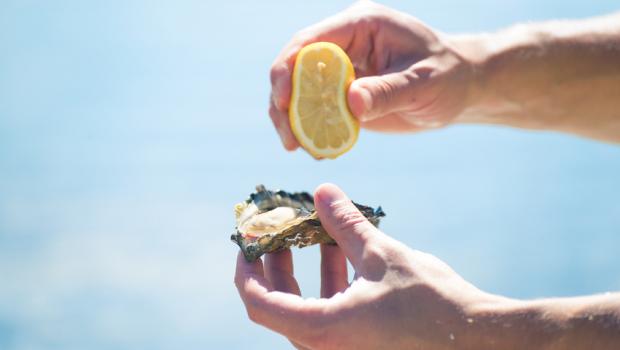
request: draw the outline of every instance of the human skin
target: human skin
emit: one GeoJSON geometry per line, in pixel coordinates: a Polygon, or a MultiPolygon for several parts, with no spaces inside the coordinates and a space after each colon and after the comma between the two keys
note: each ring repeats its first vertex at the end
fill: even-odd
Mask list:
{"type": "MultiPolygon", "coordinates": [[[[343,47],[352,59],[358,77],[348,90],[349,107],[364,129],[387,132],[414,132],[460,123],[485,123],[539,130],[560,131],[610,142],[620,142],[620,14],[595,19],[520,25],[493,34],[447,35],[430,28],[411,16],[368,2],[361,2],[339,14],[299,32],[276,58],[271,70],[272,91],[270,115],[286,149],[293,150],[299,147],[288,125],[288,105],[290,97],[290,77],[296,53],[306,44],[317,41],[331,41],[343,47]]],[[[235,282],[252,320],[288,337],[295,346],[302,349],[617,349],[620,343],[620,294],[524,301],[506,298],[481,291],[464,280],[437,258],[408,248],[368,224],[336,187],[328,185],[317,188],[315,199],[321,221],[339,246],[321,246],[321,299],[303,299],[294,276],[290,250],[267,255],[264,262],[248,263],[239,255],[235,282]],[[357,278],[349,285],[346,268],[346,258],[353,264],[357,278]]]]}
{"type": "Polygon", "coordinates": [[[352,60],[358,79],[351,84],[348,93],[349,108],[365,129],[386,132],[413,132],[461,123],[479,123],[511,126],[521,128],[566,132],[609,142],[620,142],[620,19],[620,13],[592,19],[523,24],[491,34],[447,35],[430,28],[415,17],[367,1],[358,3],[336,15],[298,32],[275,59],[271,69],[272,90],[269,113],[286,149],[293,150],[299,147],[288,125],[288,108],[291,90],[291,74],[297,52],[305,45],[318,41],[331,41],[344,48],[352,60]]]}
{"type": "Polygon", "coordinates": [[[321,247],[321,299],[303,299],[294,274],[291,252],[287,250],[267,255],[264,264],[260,259],[251,263],[246,261],[242,253],[238,255],[235,283],[251,320],[285,336],[299,349],[470,349],[474,350],[499,349],[585,349],[617,349],[620,342],[620,293],[573,298],[521,301],[485,293],[463,279],[447,265],[432,255],[413,250],[383,233],[369,223],[340,189],[330,184],[324,184],[315,191],[315,205],[322,224],[338,245],[321,247]],[[347,258],[355,270],[355,279],[349,285],[346,262],[347,258]]]}

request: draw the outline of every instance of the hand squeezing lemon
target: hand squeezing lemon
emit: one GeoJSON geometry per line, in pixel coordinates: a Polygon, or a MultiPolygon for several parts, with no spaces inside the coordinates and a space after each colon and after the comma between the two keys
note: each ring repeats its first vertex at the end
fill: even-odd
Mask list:
{"type": "Polygon", "coordinates": [[[292,77],[292,90],[289,117],[291,128],[295,136],[304,149],[308,151],[314,158],[328,158],[333,159],[343,154],[353,147],[359,134],[359,123],[350,112],[347,102],[347,92],[350,84],[355,78],[353,66],[347,54],[337,45],[329,42],[317,42],[306,46],[300,50],[297,56],[292,77]]]}

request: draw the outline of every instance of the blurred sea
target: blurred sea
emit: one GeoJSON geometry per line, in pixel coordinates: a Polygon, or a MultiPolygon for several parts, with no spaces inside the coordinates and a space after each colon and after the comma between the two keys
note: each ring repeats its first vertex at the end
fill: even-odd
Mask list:
{"type": "MultiPolygon", "coordinates": [[[[323,182],[337,183],[357,202],[383,206],[387,214],[382,229],[412,247],[438,255],[467,279],[487,291],[519,298],[583,295],[620,289],[620,147],[565,135],[476,126],[461,126],[415,135],[386,135],[364,132],[353,150],[337,160],[317,162],[302,152],[285,153],[267,115],[270,62],[294,32],[348,6],[344,1],[303,2],[109,1],[55,1],[3,0],[0,4],[0,234],[0,349],[243,349],[288,348],[285,339],[249,322],[232,282],[237,247],[227,239],[234,228],[232,205],[245,198],[259,182],[273,188],[310,191],[323,182]]],[[[617,1],[455,1],[439,0],[430,2],[388,0],[384,3],[412,14],[444,32],[492,31],[516,22],[558,18],[581,18],[619,10],[617,1]]],[[[318,296],[318,248],[295,250],[296,269],[305,295],[318,296]]]]}

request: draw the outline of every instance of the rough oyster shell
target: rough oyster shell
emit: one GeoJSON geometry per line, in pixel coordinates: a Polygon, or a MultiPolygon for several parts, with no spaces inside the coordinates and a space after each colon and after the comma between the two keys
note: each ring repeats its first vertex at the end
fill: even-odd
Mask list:
{"type": "MultiPolygon", "coordinates": [[[[322,227],[314,207],[313,197],[308,192],[289,193],[285,191],[269,191],[262,185],[257,185],[255,193],[251,194],[249,198],[235,206],[236,222],[236,233],[231,236],[231,240],[239,245],[246,259],[251,262],[257,259],[264,254],[295,246],[304,247],[319,243],[335,244],[335,242],[322,227]]],[[[354,203],[373,225],[377,226],[380,220],[385,214],[381,208],[374,209],[360,204],[354,203]]]]}

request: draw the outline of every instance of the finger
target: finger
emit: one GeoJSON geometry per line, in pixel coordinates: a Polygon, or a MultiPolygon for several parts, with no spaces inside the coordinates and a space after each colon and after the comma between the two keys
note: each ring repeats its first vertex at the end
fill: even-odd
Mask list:
{"type": "Polygon", "coordinates": [[[297,295],[275,291],[272,285],[264,276],[262,261],[259,259],[253,262],[247,262],[241,251],[237,258],[237,264],[235,278],[235,283],[251,320],[285,336],[295,342],[304,344],[322,330],[317,326],[325,316],[325,311],[331,307],[329,299],[310,299],[306,300],[297,295]]]}
{"type": "Polygon", "coordinates": [[[336,245],[321,244],[321,298],[328,298],[339,292],[344,291],[348,286],[348,275],[346,262],[346,258],[340,247],[336,245]]]}
{"type": "Polygon", "coordinates": [[[301,295],[299,286],[294,276],[294,271],[291,251],[287,249],[278,252],[267,254],[265,257],[265,275],[271,283],[275,290],[298,295],[301,295]]]}
{"type": "Polygon", "coordinates": [[[402,71],[383,75],[363,77],[352,82],[348,91],[348,101],[351,111],[356,118],[363,122],[372,120],[387,114],[410,108],[412,102],[415,98],[415,87],[419,85],[420,77],[408,69],[402,71]]]}
{"type": "Polygon", "coordinates": [[[381,234],[363,215],[355,206],[347,196],[336,186],[332,184],[323,184],[318,187],[315,192],[315,205],[322,225],[338,244],[355,269],[361,268],[361,260],[366,244],[381,234]]]}
{"type": "Polygon", "coordinates": [[[408,118],[396,113],[391,113],[376,119],[363,122],[360,122],[360,126],[365,129],[375,131],[393,133],[406,133],[422,131],[430,128],[428,127],[423,127],[411,122],[408,118]]]}
{"type": "Polygon", "coordinates": [[[357,35],[353,35],[356,29],[353,22],[355,18],[341,13],[326,19],[302,30],[296,34],[277,56],[272,65],[270,75],[273,96],[276,107],[282,111],[287,111],[290,103],[291,89],[291,77],[294,67],[296,57],[301,48],[311,43],[319,41],[329,41],[343,48],[354,59],[358,56],[366,56],[368,46],[363,39],[368,35],[360,35],[360,43],[364,43],[364,52],[352,55],[353,41],[357,35]]]}
{"type": "Polygon", "coordinates": [[[273,124],[275,128],[279,135],[283,145],[287,150],[292,151],[298,148],[299,144],[291,129],[288,116],[287,114],[282,112],[275,107],[273,99],[270,102],[269,114],[273,124]]]}
{"type": "MultiPolygon", "coordinates": [[[[282,251],[267,254],[265,257],[265,274],[267,278],[272,284],[275,290],[292,294],[301,295],[300,289],[298,284],[294,277],[294,270],[291,249],[287,249],[282,251]]],[[[289,340],[295,348],[303,350],[307,349],[300,344],[290,339],[289,340]]]]}
{"type": "Polygon", "coordinates": [[[290,150],[296,150],[300,145],[291,130],[288,118],[288,109],[290,104],[292,85],[291,78],[297,54],[303,47],[311,43],[324,40],[332,42],[344,48],[350,46],[352,29],[339,25],[332,20],[326,20],[301,32],[286,46],[278,56],[272,65],[270,72],[270,78],[272,87],[270,108],[269,113],[273,123],[277,130],[282,140],[285,149],[290,150]]]}
{"type": "Polygon", "coordinates": [[[263,294],[273,290],[273,287],[269,281],[264,277],[264,273],[262,261],[259,259],[253,262],[248,262],[245,258],[241,251],[238,253],[235,277],[235,284],[244,302],[246,301],[246,296],[251,296],[251,293],[259,293],[263,294]]]}
{"type": "Polygon", "coordinates": [[[294,54],[295,56],[287,57],[282,61],[276,60],[272,66],[270,73],[270,78],[272,87],[271,96],[272,101],[277,109],[281,111],[287,111],[289,107],[292,90],[292,83],[291,79],[294,65],[294,59],[297,54],[301,47],[295,49],[294,54]]]}

